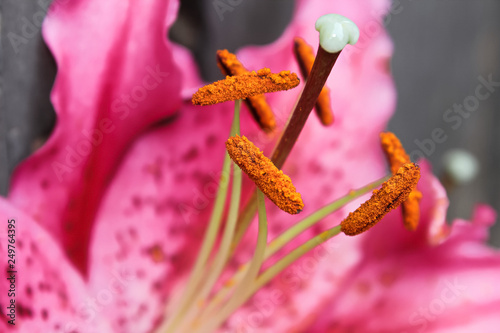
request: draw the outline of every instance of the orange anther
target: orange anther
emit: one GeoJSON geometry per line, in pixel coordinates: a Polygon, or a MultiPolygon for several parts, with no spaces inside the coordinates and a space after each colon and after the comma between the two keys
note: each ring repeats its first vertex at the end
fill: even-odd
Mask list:
{"type": "Polygon", "coordinates": [[[237,135],[229,138],[226,142],[226,148],[231,158],[250,178],[263,193],[281,209],[291,214],[297,214],[303,209],[304,205],[302,201],[301,196],[296,190],[291,181],[290,177],[286,175],[280,170],[250,141],[244,136],[241,137],[237,135]]]}
{"type": "Polygon", "coordinates": [[[413,163],[407,163],[402,166],[389,180],[385,182],[379,190],[374,190],[371,198],[353,212],[349,214],[347,218],[341,222],[341,230],[347,235],[353,236],[361,233],[369,229],[382,219],[389,211],[396,208],[406,200],[420,179],[420,171],[418,166],[413,163]]]}

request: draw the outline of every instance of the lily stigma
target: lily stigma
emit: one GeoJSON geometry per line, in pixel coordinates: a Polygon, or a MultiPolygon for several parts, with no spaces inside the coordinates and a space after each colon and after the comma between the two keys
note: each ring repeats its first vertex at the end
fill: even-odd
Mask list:
{"type": "Polygon", "coordinates": [[[336,14],[328,14],[319,18],[316,23],[320,42],[316,57],[304,39],[295,39],[295,53],[306,83],[270,158],[265,157],[261,150],[240,132],[240,110],[243,99],[258,125],[266,134],[276,130],[276,124],[271,109],[265,101],[265,93],[292,89],[298,86],[299,80],[296,74],[285,71],[274,74],[267,68],[249,72],[230,51],[222,50],[217,53],[217,64],[226,78],[203,87],[194,94],[192,100],[194,105],[208,105],[230,101],[235,101],[233,121],[226,143],[227,153],[224,160],[220,181],[211,217],[197,258],[188,281],[175,298],[171,300],[157,333],[180,332],[212,332],[220,328],[229,317],[253,295],[286,268],[312,250],[341,233],[351,236],[361,234],[375,225],[390,211],[402,204],[405,224],[409,230],[415,230],[418,224],[420,192],[415,189],[420,177],[419,167],[410,160],[396,136],[391,133],[381,133],[381,143],[390,165],[392,175],[376,180],[357,190],[353,190],[294,224],[268,243],[267,229],[273,222],[266,217],[265,196],[282,210],[292,215],[299,214],[307,203],[307,198],[302,198],[292,183],[292,179],[281,171],[313,108],[324,126],[332,124],[334,120],[327,91],[323,86],[343,48],[348,44],[355,44],[359,36],[359,30],[351,20],[336,14]],[[372,191],[372,196],[338,225],[320,232],[297,247],[293,248],[269,265],[264,264],[303,232],[348,203],[372,191]],[[255,214],[258,210],[258,234],[252,257],[231,274],[223,274],[255,214]],[[242,171],[254,182],[257,188],[245,204],[241,205],[242,171]],[[227,200],[230,183],[232,192],[227,200]]]}

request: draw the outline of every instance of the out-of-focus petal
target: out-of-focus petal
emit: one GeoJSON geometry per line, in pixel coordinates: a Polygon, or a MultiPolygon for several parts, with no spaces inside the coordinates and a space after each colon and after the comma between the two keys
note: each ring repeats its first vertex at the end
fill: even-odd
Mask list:
{"type": "MultiPolygon", "coordinates": [[[[123,270],[130,278],[123,290],[103,312],[111,321],[115,331],[138,332],[149,332],[162,317],[167,303],[176,304],[172,299],[179,293],[196,255],[211,213],[213,201],[216,193],[225,152],[224,143],[228,136],[231,119],[232,102],[216,106],[202,107],[187,104],[172,123],[150,131],[139,139],[130,149],[104,199],[97,217],[93,241],[91,245],[90,289],[99,290],[112,278],[113,272],[123,270]]],[[[244,121],[252,121],[248,115],[243,117],[244,121]]]]}
{"type": "Polygon", "coordinates": [[[48,142],[17,169],[13,177],[9,198],[17,206],[43,225],[61,244],[74,264],[84,273],[87,268],[88,244],[96,212],[109,182],[126,149],[135,137],[160,119],[174,115],[180,104],[181,74],[173,59],[170,42],[166,38],[167,28],[173,23],[178,9],[178,1],[151,1],[146,4],[134,1],[76,1],[54,2],[44,23],[43,31],[45,39],[57,62],[58,72],[52,95],[52,101],[58,116],[55,130],[48,142]]]}
{"type": "Polygon", "coordinates": [[[181,95],[184,100],[191,100],[192,95],[203,85],[198,68],[193,56],[188,49],[180,45],[172,44],[173,57],[178,67],[182,72],[182,86],[181,95]]]}
{"type": "Polygon", "coordinates": [[[68,332],[99,333],[113,332],[96,301],[106,302],[116,297],[117,276],[110,278],[104,288],[90,292],[80,274],[74,269],[57,243],[43,228],[28,215],[22,212],[3,199],[0,199],[0,218],[3,224],[0,234],[0,254],[2,258],[0,285],[0,328],[2,332],[14,331],[18,332],[45,333],[49,332],[58,333],[68,332]],[[12,312],[7,308],[13,300],[15,301],[15,326],[7,323],[14,318],[6,316],[12,312]],[[14,262],[7,262],[8,245],[14,246],[14,262]],[[14,227],[15,233],[7,233],[7,221],[15,219],[14,227]],[[7,272],[14,270],[15,274],[7,272]],[[12,270],[10,264],[15,265],[12,270]]]}

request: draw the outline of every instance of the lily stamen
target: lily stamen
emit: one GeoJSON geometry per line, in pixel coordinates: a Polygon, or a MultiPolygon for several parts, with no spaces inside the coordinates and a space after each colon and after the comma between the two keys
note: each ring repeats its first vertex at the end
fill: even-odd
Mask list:
{"type": "MultiPolygon", "coordinates": [[[[328,14],[320,17],[316,22],[316,29],[319,33],[320,44],[318,50],[313,66],[301,94],[277,144],[276,145],[271,156],[271,160],[278,169],[282,168],[307,120],[326,81],[333,67],[343,48],[348,44],[352,45],[356,43],[359,37],[359,29],[352,21],[343,16],[335,14],[328,14]]],[[[251,199],[247,203],[238,222],[238,229],[232,247],[236,247],[249,225],[256,210],[256,196],[252,195],[251,199]]]]}
{"type": "MultiPolygon", "coordinates": [[[[411,162],[410,158],[404,149],[399,139],[391,132],[380,133],[381,144],[390,165],[391,171],[394,175],[403,164],[411,162]]],[[[403,220],[404,225],[408,230],[413,231],[417,228],[420,216],[419,202],[422,197],[422,193],[415,188],[409,195],[407,200],[402,204],[403,220]]]]}
{"type": "MultiPolygon", "coordinates": [[[[245,99],[245,102],[253,117],[256,121],[261,129],[266,132],[270,132],[276,128],[276,121],[273,113],[267,102],[264,94],[260,94],[258,95],[252,96],[245,99]]],[[[216,57],[218,66],[224,75],[234,76],[249,73],[249,72],[237,58],[236,55],[226,50],[219,50],[216,57]]]]}
{"type": "Polygon", "coordinates": [[[279,73],[272,73],[269,68],[266,68],[236,76],[228,76],[224,79],[202,87],[193,95],[192,100],[193,104],[198,105],[210,105],[234,100],[243,99],[260,94],[285,90],[288,90],[297,86],[300,82],[296,74],[289,71],[282,71],[279,73]]]}
{"type": "MultiPolygon", "coordinates": [[[[289,228],[271,242],[267,244],[267,222],[262,192],[281,209],[291,214],[296,214],[304,208],[301,196],[296,190],[289,177],[280,170],[299,135],[335,62],[344,46],[357,40],[359,32],[351,21],[339,15],[326,15],[318,20],[316,28],[320,33],[320,47],[303,91],[270,160],[259,149],[245,137],[238,135],[240,102],[236,103],[234,122],[230,137],[226,142],[227,156],[254,181],[259,189],[259,201],[253,196],[245,208],[240,211],[241,175],[239,168],[234,168],[231,202],[222,234],[220,245],[216,251],[214,240],[219,232],[221,213],[225,206],[224,202],[216,201],[215,212],[208,227],[209,236],[202,246],[201,260],[197,261],[181,304],[166,325],[166,331],[210,332],[218,327],[256,292],[287,267],[312,249],[342,232],[348,235],[356,235],[368,229],[380,220],[385,214],[405,201],[418,182],[420,176],[419,167],[411,163],[405,164],[378,190],[373,191],[372,198],[351,214],[339,225],[317,234],[261,271],[262,264],[296,237],[347,202],[368,191],[384,180],[380,180],[359,191],[351,191],[347,196],[329,204],[289,228]],[[259,204],[259,224],[257,241],[253,258],[232,276],[231,281],[215,290],[216,283],[232,255],[236,244],[254,215],[251,208],[257,200],[259,204]],[[213,261],[206,260],[212,252],[213,261]],[[337,34],[332,39],[332,28],[337,34]],[[242,224],[235,228],[237,221],[242,224]],[[341,34],[338,29],[345,29],[341,34]]],[[[288,89],[298,84],[298,76],[287,71],[272,75],[269,69],[248,73],[237,59],[229,56],[227,51],[221,51],[218,56],[219,67],[228,74],[235,73],[225,79],[201,88],[193,97],[193,104],[206,105],[237,99],[243,99],[262,93],[288,89]]]]}
{"type": "Polygon", "coordinates": [[[292,184],[291,179],[280,170],[250,141],[244,136],[241,137],[237,135],[229,138],[226,142],[226,148],[231,158],[252,180],[261,191],[282,210],[291,214],[297,214],[303,209],[304,205],[300,194],[296,192],[296,188],[292,184]]]}
{"type": "Polygon", "coordinates": [[[348,215],[348,217],[341,222],[341,231],[350,236],[358,235],[372,227],[378,222],[390,211],[396,208],[406,200],[417,184],[420,177],[420,171],[418,166],[413,163],[407,163],[400,168],[387,182],[383,183],[381,189],[373,191],[372,197],[353,212],[348,215]]]}

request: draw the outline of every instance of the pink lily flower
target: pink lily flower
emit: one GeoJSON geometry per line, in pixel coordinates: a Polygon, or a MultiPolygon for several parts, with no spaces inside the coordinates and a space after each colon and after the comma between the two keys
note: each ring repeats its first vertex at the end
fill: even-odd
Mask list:
{"type": "MultiPolygon", "coordinates": [[[[8,199],[0,198],[0,219],[14,225],[15,233],[0,233],[0,254],[7,261],[9,239],[15,239],[15,263],[4,265],[5,278],[0,280],[1,291],[14,289],[15,296],[0,293],[0,327],[3,332],[155,332],[166,318],[165,309],[174,307],[188,277],[210,216],[231,122],[231,102],[203,108],[191,105],[190,94],[202,84],[188,51],[164,38],[176,16],[179,1],[152,1],[142,5],[125,1],[87,1],[55,2],[44,24],[44,36],[60,69],[51,96],[59,119],[56,128],[48,142],[15,171],[8,199]]],[[[445,219],[448,198],[424,161],[419,189],[423,194],[420,226],[414,234],[403,229],[400,210],[393,212],[366,234],[355,237],[338,236],[303,257],[264,287],[230,317],[220,330],[224,332],[494,332],[499,323],[500,292],[495,283],[500,276],[500,255],[485,245],[488,227],[496,220],[490,207],[478,206],[471,222],[459,220],[448,226],[445,219]]],[[[307,202],[302,214],[307,215],[335,199],[387,174],[378,139],[394,109],[395,91],[386,65],[391,55],[391,44],[380,23],[388,4],[386,0],[322,2],[318,0],[298,0],[293,21],[276,43],[263,47],[248,47],[237,54],[249,69],[268,67],[274,72],[286,70],[298,71],[291,49],[295,35],[317,46],[314,21],[323,14],[334,12],[351,18],[362,29],[359,44],[342,53],[328,81],[336,120],[328,129],[311,116],[284,168],[307,202]]],[[[357,201],[344,207],[301,235],[277,254],[281,256],[312,236],[336,224],[361,203],[357,201]]],[[[260,131],[246,111],[242,113],[242,132],[268,154],[280,132],[268,136],[260,131]]],[[[299,92],[295,90],[267,95],[281,129],[299,92]]],[[[253,223],[223,275],[225,279],[252,255],[257,231],[253,223]]],[[[268,203],[269,241],[298,221],[268,203]]],[[[253,184],[245,180],[242,201],[247,200],[253,184]]]]}

